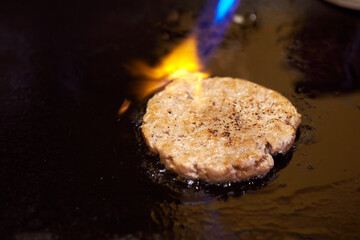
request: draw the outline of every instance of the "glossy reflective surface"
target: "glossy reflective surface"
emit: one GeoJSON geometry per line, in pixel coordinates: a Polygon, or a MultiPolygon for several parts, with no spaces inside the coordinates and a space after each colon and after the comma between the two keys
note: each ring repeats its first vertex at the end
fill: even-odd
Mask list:
{"type": "Polygon", "coordinates": [[[0,200],[0,239],[264,239],[357,239],[359,235],[360,185],[359,142],[360,124],[360,95],[358,91],[360,71],[360,13],[335,7],[322,1],[284,0],[242,0],[237,10],[237,20],[232,23],[221,45],[211,58],[207,67],[214,76],[242,77],[276,90],[289,98],[298,108],[303,117],[298,140],[292,155],[278,159],[277,168],[264,179],[228,186],[210,186],[195,182],[182,182],[156,165],[156,157],[149,157],[138,133],[144,103],[133,104],[127,113],[119,119],[116,114],[124,99],[131,97],[127,88],[134,80],[125,67],[136,58],[154,63],[187,35],[206,1],[159,1],[155,4],[150,1],[115,2],[81,1],[50,4],[35,1],[31,3],[15,1],[1,2],[0,13],[0,200]]]}

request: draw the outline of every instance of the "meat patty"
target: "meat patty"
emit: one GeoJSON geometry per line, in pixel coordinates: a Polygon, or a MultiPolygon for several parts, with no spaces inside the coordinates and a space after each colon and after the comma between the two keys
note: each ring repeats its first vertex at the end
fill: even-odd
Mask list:
{"type": "Polygon", "coordinates": [[[161,162],[169,169],[186,178],[195,179],[199,178],[211,182],[221,182],[247,179],[257,176],[263,176],[274,166],[273,155],[287,152],[294,143],[297,128],[301,120],[301,116],[291,102],[280,94],[257,84],[245,80],[229,78],[210,78],[199,81],[192,75],[173,81],[162,91],[154,95],[148,102],[146,113],[143,118],[142,131],[146,143],[152,152],[159,154],[161,162]]]}

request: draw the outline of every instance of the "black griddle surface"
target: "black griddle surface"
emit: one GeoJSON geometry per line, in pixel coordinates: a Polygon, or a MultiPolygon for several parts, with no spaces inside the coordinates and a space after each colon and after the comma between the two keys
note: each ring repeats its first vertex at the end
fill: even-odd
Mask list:
{"type": "Polygon", "coordinates": [[[299,0],[242,0],[236,12],[245,18],[243,25],[232,23],[220,47],[211,58],[207,66],[212,75],[244,78],[278,91],[290,99],[296,106],[303,117],[295,150],[285,159],[279,159],[278,168],[262,181],[251,181],[233,186],[182,185],[180,180],[163,179],[155,172],[162,168],[153,164],[156,159],[148,156],[138,135],[138,127],[144,103],[134,104],[126,114],[118,119],[117,112],[124,99],[133,97],[127,88],[137,79],[129,74],[127,67],[133,60],[143,59],[153,64],[188,35],[206,1],[137,1],[66,1],[55,3],[39,1],[9,1],[0,3],[0,239],[265,239],[357,239],[360,234],[360,163],[359,159],[360,107],[359,81],[360,71],[360,12],[339,8],[321,1],[299,0]],[[251,13],[256,15],[256,21],[249,20],[251,13]]]}

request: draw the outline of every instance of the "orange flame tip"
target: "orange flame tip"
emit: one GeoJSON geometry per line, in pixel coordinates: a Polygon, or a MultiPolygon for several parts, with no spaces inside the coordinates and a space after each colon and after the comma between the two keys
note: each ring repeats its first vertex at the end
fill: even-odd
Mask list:
{"type": "Polygon", "coordinates": [[[122,115],[127,111],[131,104],[131,101],[127,99],[124,99],[124,100],[121,106],[118,111],[118,116],[121,116],[122,115]]]}

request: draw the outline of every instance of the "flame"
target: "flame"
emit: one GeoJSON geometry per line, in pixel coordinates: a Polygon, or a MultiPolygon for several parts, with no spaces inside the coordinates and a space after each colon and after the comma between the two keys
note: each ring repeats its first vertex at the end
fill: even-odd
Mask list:
{"type": "Polygon", "coordinates": [[[159,64],[153,68],[149,66],[142,62],[136,62],[133,67],[132,70],[134,74],[141,75],[147,79],[136,86],[136,95],[141,99],[158,90],[166,85],[173,79],[180,78],[188,74],[194,75],[198,79],[203,79],[209,76],[209,74],[202,71],[203,67],[199,58],[197,50],[197,41],[195,36],[191,35],[186,39],[171,52],[161,60],[159,64]]]}
{"type": "Polygon", "coordinates": [[[226,29],[230,22],[232,16],[241,0],[211,0],[199,17],[198,22],[194,27],[191,35],[182,42],[166,56],[160,62],[157,66],[152,67],[143,62],[136,62],[130,67],[130,71],[142,79],[133,84],[133,89],[136,97],[140,100],[161,89],[174,79],[184,77],[190,74],[196,78],[192,77],[194,84],[194,93],[196,98],[201,95],[201,80],[209,76],[209,74],[203,71],[203,63],[206,63],[209,58],[219,45],[226,29]]]}
{"type": "Polygon", "coordinates": [[[217,23],[223,21],[227,16],[232,7],[236,4],[236,0],[219,0],[216,10],[216,15],[214,21],[214,23],[217,23]]]}
{"type": "Polygon", "coordinates": [[[124,99],[124,100],[121,106],[118,111],[118,115],[119,117],[127,111],[131,104],[131,101],[127,99],[124,99]]]}

